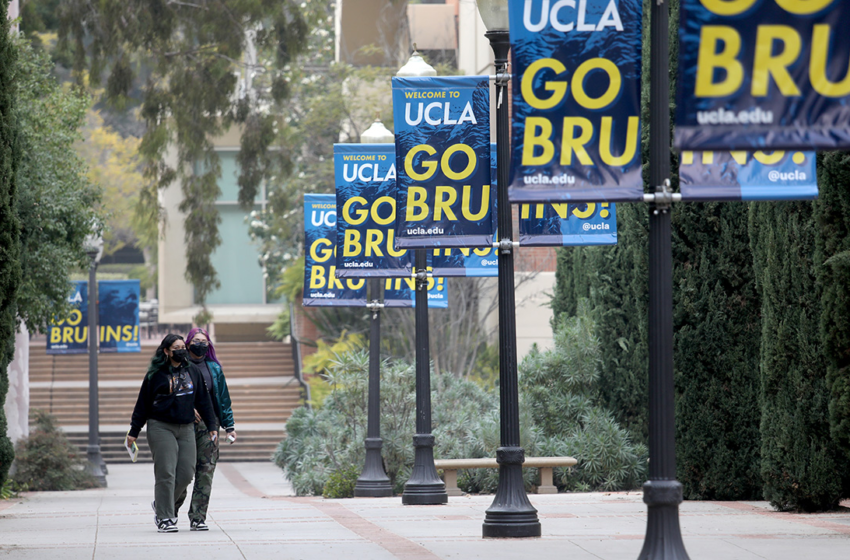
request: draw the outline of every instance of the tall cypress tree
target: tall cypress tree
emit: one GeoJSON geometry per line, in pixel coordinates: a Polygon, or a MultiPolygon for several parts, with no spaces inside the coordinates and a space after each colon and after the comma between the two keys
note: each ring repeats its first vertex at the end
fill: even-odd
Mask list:
{"type": "Polygon", "coordinates": [[[588,253],[581,247],[566,247],[557,251],[556,282],[551,303],[553,311],[552,327],[554,331],[561,315],[576,316],[578,299],[589,298],[589,279],[592,273],[588,269],[588,253]]]}
{"type": "Polygon", "coordinates": [[[761,479],[759,469],[759,439],[758,372],[760,325],[760,305],[755,288],[748,234],[748,212],[746,204],[732,202],[678,205],[674,214],[674,317],[676,332],[674,347],[676,363],[678,479],[683,483],[685,497],[691,499],[759,499],[761,495],[761,479]]]}
{"type": "Polygon", "coordinates": [[[820,196],[815,212],[818,230],[817,249],[815,258],[819,284],[822,290],[821,305],[820,330],[827,370],[827,385],[829,389],[829,413],[832,438],[841,448],[846,457],[850,457],[850,315],[848,311],[850,307],[850,191],[846,188],[850,181],[850,155],[842,152],[823,153],[819,172],[820,196]]]}
{"type": "MultiPolygon", "coordinates": [[[[14,355],[14,342],[16,330],[16,294],[21,278],[20,251],[20,224],[15,211],[16,189],[16,128],[13,118],[14,99],[12,94],[15,62],[15,52],[10,35],[9,20],[5,17],[0,17],[0,486],[4,483],[15,453],[7,434],[7,423],[3,407],[8,389],[7,367],[14,355]]],[[[8,0],[1,0],[0,6],[4,15],[7,10],[8,0]]]]}
{"type": "Polygon", "coordinates": [[[819,329],[822,311],[814,261],[817,232],[813,207],[818,203],[804,202],[763,203],[751,203],[749,222],[751,248],[753,252],[756,283],[761,300],[762,320],[760,387],[762,412],[761,427],[761,471],[764,483],[764,496],[776,509],[810,511],[834,508],[842,496],[842,479],[846,466],[831,439],[828,412],[829,399],[819,329]]]}
{"type": "Polygon", "coordinates": [[[592,254],[591,269],[595,271],[590,289],[592,304],[602,351],[602,366],[598,383],[601,404],[615,413],[617,419],[629,429],[638,441],[646,441],[648,434],[647,408],[648,398],[648,215],[643,204],[620,204],[618,208],[618,247],[599,251],[589,247],[584,250],[592,254]]]}

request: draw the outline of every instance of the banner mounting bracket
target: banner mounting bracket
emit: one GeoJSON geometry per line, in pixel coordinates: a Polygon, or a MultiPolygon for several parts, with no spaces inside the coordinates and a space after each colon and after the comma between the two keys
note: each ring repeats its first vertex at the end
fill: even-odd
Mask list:
{"type": "Polygon", "coordinates": [[[520,242],[509,239],[503,239],[497,242],[493,242],[492,247],[499,249],[499,252],[503,254],[509,254],[513,248],[516,248],[520,246],[520,242]]]}
{"type": "Polygon", "coordinates": [[[648,204],[652,204],[656,207],[653,211],[655,214],[667,212],[674,202],[679,202],[683,199],[681,193],[674,193],[671,189],[671,184],[669,179],[665,179],[662,184],[656,188],[656,192],[643,194],[643,201],[648,204]]]}

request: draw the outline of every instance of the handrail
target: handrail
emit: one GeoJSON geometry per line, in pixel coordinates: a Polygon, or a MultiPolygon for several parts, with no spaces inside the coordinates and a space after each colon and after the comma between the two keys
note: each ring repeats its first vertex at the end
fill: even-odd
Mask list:
{"type": "Polygon", "coordinates": [[[301,343],[295,335],[294,322],[294,309],[292,303],[289,303],[290,325],[290,341],[292,352],[292,357],[294,364],[295,377],[301,387],[305,397],[305,406],[310,410],[312,409],[311,402],[311,394],[309,385],[303,378],[301,366],[301,356],[300,345],[301,343]]]}

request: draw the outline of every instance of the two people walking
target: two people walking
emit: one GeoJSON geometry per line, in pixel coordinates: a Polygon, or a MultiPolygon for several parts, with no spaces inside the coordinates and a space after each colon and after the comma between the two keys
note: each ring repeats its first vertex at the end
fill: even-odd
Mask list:
{"type": "Polygon", "coordinates": [[[219,427],[224,427],[232,444],[236,436],[230,397],[220,363],[207,333],[202,329],[192,329],[187,337],[189,348],[183,338],[175,334],[167,334],[157,349],[143,381],[131,420],[131,426],[127,436],[128,446],[135,442],[143,426],[147,423],[147,440],[153,456],[155,480],[154,502],[155,522],[159,532],[177,532],[178,511],[188,497],[188,487],[194,476],[195,482],[189,512],[190,530],[207,530],[206,518],[215,467],[219,454],[219,427]]]}

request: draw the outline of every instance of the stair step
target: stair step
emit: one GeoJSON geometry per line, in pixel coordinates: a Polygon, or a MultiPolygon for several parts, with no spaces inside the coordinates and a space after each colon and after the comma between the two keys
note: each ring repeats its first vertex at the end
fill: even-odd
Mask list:
{"type": "MultiPolygon", "coordinates": [[[[221,461],[268,461],[285,435],[282,431],[267,432],[240,429],[243,424],[283,424],[300,404],[300,386],[292,379],[294,368],[290,347],[281,343],[259,342],[255,343],[224,343],[216,345],[217,356],[224,364],[228,381],[251,378],[261,378],[269,381],[244,385],[229,383],[239,438],[233,446],[225,444],[221,447],[221,461]],[[271,378],[286,378],[279,383],[271,378]]],[[[142,379],[155,349],[151,346],[144,346],[141,353],[100,354],[98,364],[100,426],[128,425],[142,379]],[[127,387],[104,387],[103,382],[127,382],[127,387]]],[[[88,386],[78,387],[33,387],[30,392],[30,410],[43,409],[55,415],[60,426],[86,426],[88,422],[88,386]]],[[[30,383],[88,382],[88,355],[48,355],[33,344],[30,356],[30,383]]],[[[102,454],[107,463],[130,462],[122,443],[126,432],[101,432],[102,454]]],[[[84,455],[88,442],[87,433],[68,432],[69,439],[84,455]]],[[[139,438],[140,460],[148,463],[151,459],[145,436],[139,438]]]]}
{"type": "MultiPolygon", "coordinates": [[[[219,462],[270,461],[272,456],[281,440],[285,437],[285,433],[265,431],[246,431],[238,432],[239,436],[236,444],[221,444],[219,462]]],[[[100,436],[101,444],[101,454],[107,464],[129,463],[130,459],[123,446],[123,442],[125,434],[120,432],[101,432],[100,436]]],[[[70,443],[79,449],[80,456],[85,457],[88,444],[88,434],[80,432],[65,433],[70,443]]],[[[138,462],[152,462],[152,458],[144,432],[136,441],[139,448],[138,462]]]]}

